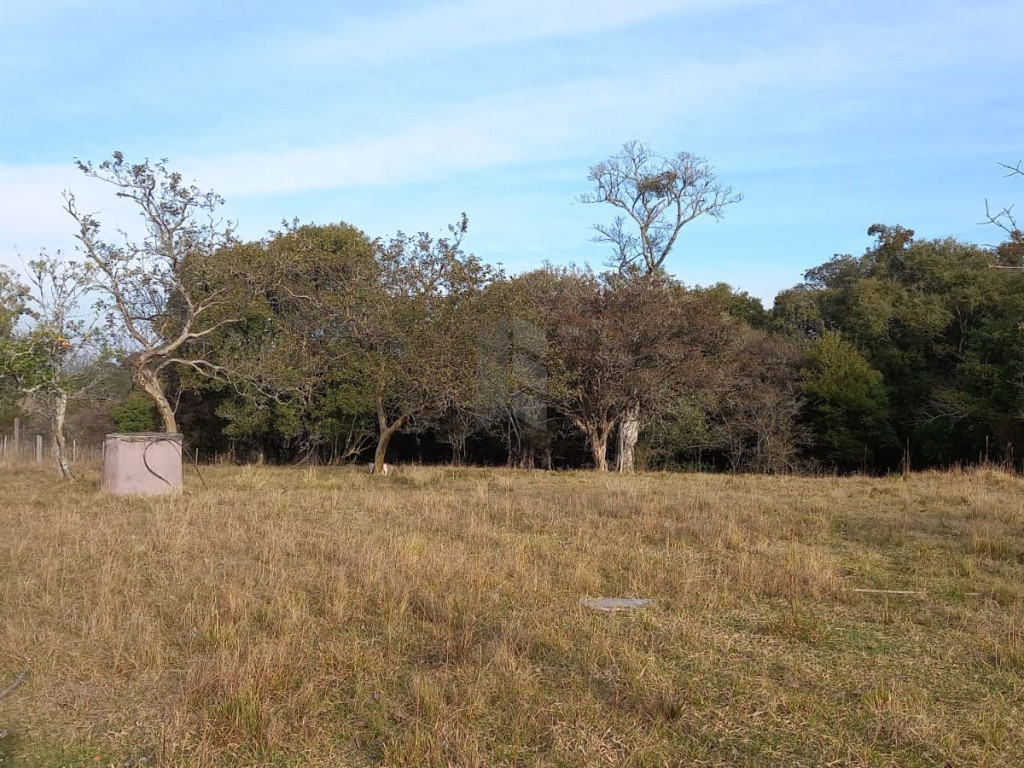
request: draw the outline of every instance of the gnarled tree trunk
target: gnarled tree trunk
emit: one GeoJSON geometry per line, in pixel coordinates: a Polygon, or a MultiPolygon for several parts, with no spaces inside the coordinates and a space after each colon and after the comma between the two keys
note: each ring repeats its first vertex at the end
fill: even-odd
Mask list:
{"type": "Polygon", "coordinates": [[[617,471],[625,473],[632,473],[635,469],[635,449],[638,442],[640,429],[640,406],[634,404],[626,413],[619,426],[617,458],[617,471]]]}
{"type": "Polygon", "coordinates": [[[379,428],[377,445],[374,458],[374,474],[383,475],[388,445],[391,439],[408,419],[408,415],[403,415],[390,424],[388,422],[387,411],[382,397],[379,396],[376,401],[376,406],[379,428]]]}
{"type": "Polygon", "coordinates": [[[597,427],[591,426],[584,427],[585,429],[591,449],[595,468],[599,471],[608,471],[609,467],[607,459],[607,449],[609,436],[614,425],[608,424],[597,427]]]}
{"type": "Polygon", "coordinates": [[[64,390],[58,389],[54,394],[55,401],[53,411],[52,424],[55,452],[55,458],[58,469],[63,479],[68,480],[74,479],[67,455],[66,439],[64,434],[68,395],[64,390]]]}
{"type": "Polygon", "coordinates": [[[162,385],[156,374],[143,366],[136,370],[136,381],[151,399],[156,407],[162,422],[163,428],[166,433],[177,433],[175,414],[167,398],[162,385]]]}
{"type": "Polygon", "coordinates": [[[465,464],[467,452],[467,437],[465,433],[460,433],[449,436],[449,441],[452,451],[452,466],[462,466],[465,464]]]}

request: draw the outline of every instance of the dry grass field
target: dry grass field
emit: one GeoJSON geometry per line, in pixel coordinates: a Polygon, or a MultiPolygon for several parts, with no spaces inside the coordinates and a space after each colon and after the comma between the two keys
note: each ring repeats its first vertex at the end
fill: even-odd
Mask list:
{"type": "Polygon", "coordinates": [[[96,471],[66,487],[40,468],[0,466],[0,692],[26,672],[24,682],[0,701],[0,766],[1024,766],[1024,481],[993,471],[867,479],[679,475],[599,476],[595,474],[404,468],[388,478],[329,468],[210,467],[205,490],[192,472],[183,496],[155,501],[98,496],[96,471]],[[579,605],[585,596],[651,597],[653,606],[631,612],[603,613],[579,605]]]}

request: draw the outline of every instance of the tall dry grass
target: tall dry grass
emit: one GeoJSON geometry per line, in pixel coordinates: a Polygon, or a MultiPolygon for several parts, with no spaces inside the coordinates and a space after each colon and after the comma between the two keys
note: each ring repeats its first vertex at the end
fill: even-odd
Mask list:
{"type": "Polygon", "coordinates": [[[210,468],[179,497],[151,501],[99,496],[94,474],[65,487],[41,469],[0,467],[0,691],[26,669],[27,681],[0,703],[0,765],[316,766],[681,765],[1018,766],[1024,764],[1024,619],[1024,483],[994,472],[914,476],[910,480],[651,475],[633,477],[407,468],[386,479],[344,469],[210,468]],[[648,596],[655,606],[637,612],[604,614],[580,606],[583,596],[648,596]]]}

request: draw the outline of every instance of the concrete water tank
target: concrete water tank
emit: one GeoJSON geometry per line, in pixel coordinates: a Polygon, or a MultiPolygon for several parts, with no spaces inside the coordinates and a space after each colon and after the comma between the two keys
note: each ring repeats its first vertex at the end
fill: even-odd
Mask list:
{"type": "Polygon", "coordinates": [[[182,436],[176,433],[119,433],[106,435],[103,448],[103,473],[101,490],[116,495],[158,495],[180,492],[182,484],[182,436]]]}

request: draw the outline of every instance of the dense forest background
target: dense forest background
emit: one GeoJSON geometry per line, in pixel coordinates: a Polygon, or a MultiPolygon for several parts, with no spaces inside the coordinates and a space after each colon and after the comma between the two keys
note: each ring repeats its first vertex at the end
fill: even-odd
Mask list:
{"type": "MultiPolygon", "coordinates": [[[[160,340],[184,340],[157,361],[164,390],[188,450],[204,459],[246,462],[450,462],[547,468],[616,467],[626,423],[638,431],[634,460],[639,468],[756,471],[884,472],[989,461],[1019,467],[1024,438],[1024,237],[1005,214],[1002,243],[989,247],[947,239],[920,240],[902,226],[874,224],[868,231],[875,243],[861,255],[837,255],[805,273],[803,282],[779,294],[771,308],[730,285],[686,286],[658,265],[646,270],[551,266],[512,276],[462,248],[469,226],[465,216],[438,239],[426,233],[372,239],[352,224],[288,225],[257,243],[221,238],[199,249],[196,230],[163,279],[166,304],[144,317],[147,332],[160,340]]],[[[93,321],[63,330],[44,339],[74,374],[65,415],[67,434],[83,444],[98,443],[108,431],[157,431],[163,418],[137,376],[145,346],[118,343],[118,328],[93,321]],[[95,349],[69,366],[66,348],[95,349]]],[[[0,432],[9,432],[16,416],[27,431],[51,435],[53,420],[44,385],[24,375],[25,323],[46,315],[17,275],[0,273],[0,339],[6,354],[0,432]]],[[[36,283],[53,292],[55,261],[42,261],[36,283]]],[[[141,294],[153,290],[153,274],[142,273],[141,294]]],[[[83,218],[83,237],[95,235],[96,223],[83,218]]]]}

